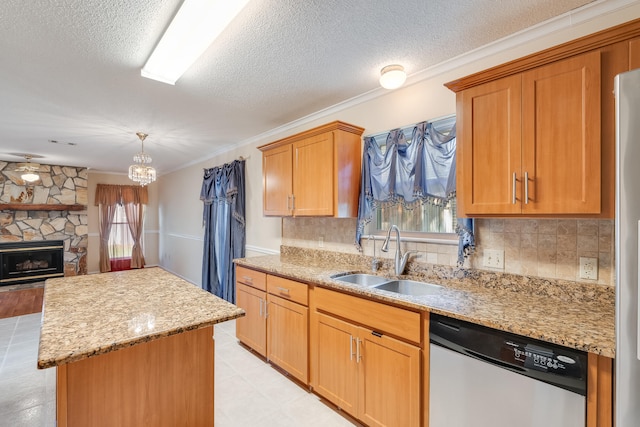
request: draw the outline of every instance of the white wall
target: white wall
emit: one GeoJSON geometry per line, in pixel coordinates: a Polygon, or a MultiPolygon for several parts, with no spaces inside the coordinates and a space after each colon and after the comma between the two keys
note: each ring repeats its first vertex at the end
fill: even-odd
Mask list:
{"type": "MultiPolygon", "coordinates": [[[[282,224],[280,218],[266,218],[262,216],[262,197],[261,152],[255,147],[334,120],[340,120],[364,127],[367,135],[455,113],[455,95],[442,85],[447,82],[570,40],[640,17],[640,2],[610,0],[606,2],[598,2],[593,8],[576,16],[569,16],[526,34],[521,34],[458,58],[454,58],[448,63],[426,71],[420,76],[410,76],[407,86],[395,91],[379,90],[288,126],[257,138],[241,147],[161,177],[159,181],[160,243],[160,265],[196,284],[200,284],[200,271],[202,252],[202,202],[198,199],[204,168],[210,168],[236,159],[240,156],[249,157],[246,164],[247,178],[246,186],[247,232],[247,257],[278,251],[281,241],[282,224]],[[609,5],[607,14],[601,11],[602,3],[609,5]],[[611,13],[612,6],[621,8],[611,13]],[[416,82],[425,75],[429,78],[416,82]]],[[[248,111],[247,120],[252,119],[248,111]]]]}

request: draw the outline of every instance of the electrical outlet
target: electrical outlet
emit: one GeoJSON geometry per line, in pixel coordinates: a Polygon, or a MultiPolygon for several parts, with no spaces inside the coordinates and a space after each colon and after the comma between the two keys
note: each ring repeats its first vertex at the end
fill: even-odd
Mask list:
{"type": "Polygon", "coordinates": [[[483,265],[486,267],[496,269],[504,269],[504,250],[484,250],[483,261],[483,265]]]}
{"type": "Polygon", "coordinates": [[[580,257],[580,266],[579,277],[582,279],[593,280],[597,280],[598,276],[598,259],[590,257],[580,257]]]}
{"type": "Polygon", "coordinates": [[[323,236],[319,236],[318,239],[318,246],[319,248],[323,248],[324,246],[324,238],[323,236]]]}

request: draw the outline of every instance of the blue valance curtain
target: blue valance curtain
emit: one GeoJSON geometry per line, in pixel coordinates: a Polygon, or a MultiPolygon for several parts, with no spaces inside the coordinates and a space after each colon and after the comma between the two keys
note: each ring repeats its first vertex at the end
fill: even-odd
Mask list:
{"type": "MultiPolygon", "coordinates": [[[[356,238],[356,245],[360,249],[360,242],[366,224],[370,222],[379,205],[384,206],[402,204],[409,208],[425,202],[442,206],[456,195],[456,133],[455,122],[448,133],[439,131],[435,122],[425,122],[403,129],[393,129],[388,134],[364,138],[364,143],[361,187],[356,238]]],[[[471,219],[458,219],[456,230],[460,237],[458,264],[462,265],[464,258],[474,249],[473,224],[471,219]]]]}
{"type": "Polygon", "coordinates": [[[240,258],[245,256],[246,225],[245,220],[245,160],[238,160],[224,165],[204,170],[204,177],[200,197],[204,203],[203,220],[205,228],[202,275],[202,288],[230,302],[235,304],[235,270],[232,262],[234,258],[240,258]]]}

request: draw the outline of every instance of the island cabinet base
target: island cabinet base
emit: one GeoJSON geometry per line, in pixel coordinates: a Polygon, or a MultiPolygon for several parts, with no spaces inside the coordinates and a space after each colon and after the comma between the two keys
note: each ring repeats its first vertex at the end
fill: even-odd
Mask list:
{"type": "Polygon", "coordinates": [[[213,326],[162,338],[100,355],[58,366],[57,379],[57,427],[92,426],[214,426],[214,353],[213,326]]]}

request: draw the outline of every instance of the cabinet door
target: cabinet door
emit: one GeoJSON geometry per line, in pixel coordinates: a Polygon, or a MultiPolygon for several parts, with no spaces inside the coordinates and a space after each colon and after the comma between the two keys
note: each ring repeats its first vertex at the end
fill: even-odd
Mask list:
{"type": "Polygon", "coordinates": [[[236,305],[245,310],[246,316],[236,319],[236,336],[241,342],[250,347],[260,355],[266,356],[266,323],[264,314],[266,299],[266,293],[240,283],[236,283],[236,305]]]}
{"type": "Polygon", "coordinates": [[[358,372],[356,364],[356,340],[358,328],[355,326],[322,313],[316,313],[316,343],[315,348],[317,352],[315,359],[314,374],[315,388],[316,392],[352,416],[357,417],[357,407],[358,387],[357,378],[358,372]]]}
{"type": "Polygon", "coordinates": [[[594,51],[531,70],[522,74],[523,101],[523,173],[528,173],[527,189],[522,211],[528,214],[596,214],[601,212],[601,134],[600,84],[601,80],[600,51],[594,51]]]}
{"type": "Polygon", "coordinates": [[[334,216],[334,181],[335,177],[334,150],[334,137],[333,132],[327,132],[294,143],[293,183],[294,205],[294,216],[334,216]]]}
{"type": "Polygon", "coordinates": [[[303,306],[272,295],[268,295],[268,315],[267,319],[268,351],[268,359],[305,384],[308,384],[308,308],[303,306]]]}
{"type": "Polygon", "coordinates": [[[480,214],[509,214],[520,213],[521,163],[521,77],[517,75],[491,82],[462,91],[458,94],[457,107],[460,133],[457,144],[457,192],[459,212],[465,215],[480,214]]]}
{"type": "Polygon", "coordinates": [[[366,329],[360,329],[358,354],[360,358],[358,365],[359,373],[359,418],[370,426],[420,426],[420,393],[421,387],[420,352],[419,348],[366,329]]]}
{"type": "Polygon", "coordinates": [[[291,144],[287,144],[263,152],[263,214],[266,216],[292,216],[290,197],[293,191],[292,184],[292,148],[291,144]]]}

